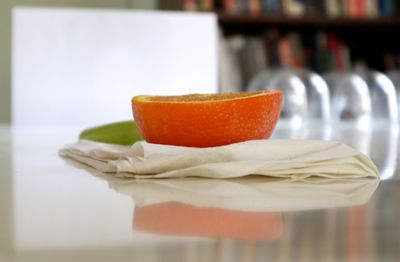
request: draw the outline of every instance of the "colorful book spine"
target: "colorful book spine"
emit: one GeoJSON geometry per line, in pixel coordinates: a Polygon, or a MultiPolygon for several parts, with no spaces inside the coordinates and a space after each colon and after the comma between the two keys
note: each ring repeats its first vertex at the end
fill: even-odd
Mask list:
{"type": "Polygon", "coordinates": [[[223,3],[224,11],[228,13],[235,13],[237,12],[236,1],[234,0],[224,0],[223,3]]]}
{"type": "Polygon", "coordinates": [[[378,16],[379,12],[378,7],[378,0],[365,0],[365,12],[366,16],[370,17],[374,17],[378,16]]]}
{"type": "Polygon", "coordinates": [[[261,0],[248,0],[248,9],[250,14],[260,14],[262,10],[261,4],[261,0]]]}
{"type": "Polygon", "coordinates": [[[188,11],[196,11],[198,10],[198,6],[196,0],[183,0],[183,10],[188,11]]]}
{"type": "Polygon", "coordinates": [[[393,5],[392,0],[379,0],[378,3],[379,14],[382,16],[391,16],[392,14],[393,9],[393,5]]]}
{"type": "Polygon", "coordinates": [[[325,14],[330,17],[337,17],[341,15],[340,8],[341,10],[339,0],[325,0],[324,5],[325,14]]]}
{"type": "Polygon", "coordinates": [[[201,0],[200,6],[202,11],[210,11],[214,10],[215,6],[213,5],[215,5],[214,0],[201,0]]]}

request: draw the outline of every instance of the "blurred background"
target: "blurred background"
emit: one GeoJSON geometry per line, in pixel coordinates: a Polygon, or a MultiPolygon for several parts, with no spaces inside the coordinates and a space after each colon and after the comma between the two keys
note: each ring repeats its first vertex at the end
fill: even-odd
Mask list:
{"type": "MultiPolygon", "coordinates": [[[[198,23],[209,24],[201,29],[195,27],[184,36],[177,26],[165,26],[164,30],[154,30],[150,23],[160,26],[164,21],[155,15],[154,22],[144,22],[135,25],[110,22],[107,27],[114,23],[117,28],[137,27],[142,30],[148,30],[149,45],[163,45],[160,35],[174,38],[181,43],[178,47],[184,49],[189,45],[189,40],[198,35],[200,41],[191,41],[190,60],[195,61],[179,74],[174,75],[160,68],[175,67],[179,63],[170,57],[161,57],[149,49],[145,55],[151,59],[160,61],[159,70],[153,74],[146,68],[142,73],[149,79],[153,79],[152,75],[158,75],[163,82],[166,74],[171,75],[162,90],[170,89],[169,93],[221,91],[225,92],[250,90],[281,89],[286,95],[282,117],[297,123],[309,118],[325,121],[348,120],[362,124],[369,121],[372,116],[398,123],[397,97],[400,81],[400,37],[400,1],[392,0],[172,0],[75,0],[71,1],[55,0],[1,0],[0,8],[0,123],[31,123],[35,121],[34,107],[27,107],[27,103],[35,98],[35,90],[47,84],[55,91],[54,82],[39,80],[40,71],[51,76],[55,71],[61,82],[73,75],[60,70],[79,64],[78,60],[60,62],[60,68],[55,64],[45,64],[51,59],[57,62],[57,56],[62,57],[62,52],[79,49],[85,40],[79,37],[80,44],[74,47],[75,38],[68,35],[68,29],[75,17],[70,15],[59,29],[67,35],[64,39],[66,48],[52,49],[52,43],[62,38],[52,35],[47,25],[52,17],[45,13],[46,21],[37,24],[40,8],[56,7],[55,12],[59,12],[62,7],[82,8],[93,15],[93,10],[100,12],[116,10],[133,11],[132,16],[143,10],[155,14],[166,12],[178,16],[209,16],[210,20],[198,23]],[[48,45],[38,44],[35,50],[33,39],[45,36],[48,45]],[[29,17],[30,7],[35,7],[36,16],[29,17]],[[192,83],[180,81],[185,76],[192,77],[192,83]],[[196,57],[205,57],[209,60],[196,61],[196,57]],[[180,83],[188,87],[174,89],[180,83]],[[199,79],[209,79],[199,85],[199,79]],[[31,121],[25,121],[23,116],[30,117],[31,121]],[[29,110],[21,110],[20,103],[29,110]],[[38,50],[45,50],[39,57],[38,50]],[[210,33],[199,32],[204,29],[210,33]]],[[[136,94],[133,79],[114,81],[118,76],[112,72],[126,65],[115,57],[108,57],[102,61],[109,66],[95,72],[79,69],[80,75],[90,75],[91,80],[109,74],[114,76],[106,81],[100,81],[116,90],[121,86],[132,84],[132,95],[136,94]]],[[[108,118],[100,118],[92,122],[84,120],[78,123],[94,124],[113,119],[111,113],[108,118]]],[[[38,98],[37,103],[43,105],[42,112],[53,104],[38,98]]],[[[138,82],[147,84],[150,94],[153,85],[151,81],[138,82]]],[[[42,89],[40,97],[53,95],[42,89]]],[[[65,124],[74,123],[69,117],[65,117],[65,124]]],[[[89,35],[88,45],[93,43],[93,37],[89,35]]],[[[80,95],[72,87],[70,94],[80,95]]],[[[137,31],[128,32],[133,35],[132,42],[137,31]]],[[[85,52],[81,61],[87,61],[85,52]]],[[[101,54],[100,48],[93,56],[101,54]]],[[[100,16],[92,19],[102,21],[100,16]]],[[[80,26],[89,22],[82,20],[80,26]]],[[[187,22],[176,22],[181,25],[187,22]]],[[[69,85],[77,85],[72,81],[69,85]]]]}
{"type": "Polygon", "coordinates": [[[0,123],[11,123],[11,65],[12,57],[11,53],[12,47],[12,12],[13,8],[20,6],[47,7],[56,7],[93,8],[116,9],[136,9],[153,10],[158,8],[158,0],[21,0],[1,0],[0,3],[0,123]]]}

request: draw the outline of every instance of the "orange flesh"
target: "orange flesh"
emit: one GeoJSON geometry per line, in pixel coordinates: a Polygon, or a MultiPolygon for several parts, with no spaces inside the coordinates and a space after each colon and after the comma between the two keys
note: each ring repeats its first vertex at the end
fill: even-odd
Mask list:
{"type": "Polygon", "coordinates": [[[192,94],[177,96],[151,96],[147,95],[137,96],[134,98],[136,101],[147,102],[177,102],[181,103],[194,102],[208,102],[228,100],[236,99],[240,99],[252,96],[256,96],[261,94],[270,93],[274,91],[256,91],[254,92],[243,92],[233,93],[211,94],[192,94]]]}

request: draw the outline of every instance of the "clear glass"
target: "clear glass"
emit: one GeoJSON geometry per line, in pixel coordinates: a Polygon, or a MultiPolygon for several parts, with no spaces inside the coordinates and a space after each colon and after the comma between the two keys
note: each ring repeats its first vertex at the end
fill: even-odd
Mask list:
{"type": "Polygon", "coordinates": [[[359,73],[361,77],[365,80],[368,86],[371,98],[372,113],[372,117],[374,121],[374,124],[398,124],[398,109],[395,86],[391,80],[386,75],[382,73],[377,71],[370,70],[368,71],[364,71],[359,73]]]}
{"type": "Polygon", "coordinates": [[[291,126],[300,127],[305,119],[307,111],[307,94],[305,85],[299,77],[288,70],[284,69],[279,70],[275,68],[275,70],[260,72],[250,83],[247,90],[279,90],[284,93],[283,100],[283,104],[281,114],[281,122],[289,123],[291,126]]]}
{"type": "Polygon", "coordinates": [[[373,126],[370,151],[368,155],[372,158],[379,171],[380,175],[380,179],[383,180],[391,178],[395,173],[397,165],[399,130],[397,125],[393,125],[387,126],[383,125],[373,126]],[[379,148],[379,150],[375,149],[379,148]]]}
{"type": "MultiPolygon", "coordinates": [[[[389,78],[393,83],[396,90],[397,103],[398,109],[398,114],[400,118],[400,70],[399,70],[388,71],[387,75],[389,78]]],[[[400,119],[399,120],[400,122],[400,119]]]]}
{"type": "Polygon", "coordinates": [[[286,69],[276,70],[265,71],[256,76],[250,83],[247,90],[281,90],[284,94],[283,109],[282,107],[281,119],[292,124],[292,126],[300,126],[306,122],[312,122],[316,121],[325,123],[329,122],[331,116],[330,107],[330,96],[328,86],[322,77],[312,71],[305,69],[286,69]]]}
{"type": "Polygon", "coordinates": [[[367,83],[362,77],[354,73],[345,73],[332,72],[323,76],[328,84],[331,94],[332,119],[334,123],[354,124],[357,128],[365,128],[369,127],[371,116],[371,100],[367,83]]]}

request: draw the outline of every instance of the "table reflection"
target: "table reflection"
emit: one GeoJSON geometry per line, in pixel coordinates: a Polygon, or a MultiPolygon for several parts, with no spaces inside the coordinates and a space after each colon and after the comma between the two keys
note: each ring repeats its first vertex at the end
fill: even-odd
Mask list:
{"type": "Polygon", "coordinates": [[[315,178],[305,180],[275,179],[256,176],[223,180],[198,178],[128,180],[115,178],[98,172],[82,165],[75,164],[85,169],[95,176],[106,180],[111,188],[118,192],[132,197],[135,204],[133,214],[133,229],[154,234],[207,237],[221,239],[270,240],[279,238],[284,229],[283,212],[312,210],[353,206],[359,206],[365,204],[375,191],[379,183],[379,179],[342,179],[338,180],[315,178]]]}
{"type": "Polygon", "coordinates": [[[200,207],[179,202],[173,201],[159,203],[135,207],[133,218],[133,229],[154,234],[169,235],[208,237],[219,239],[267,240],[277,239],[282,234],[283,226],[282,215],[278,212],[257,212],[207,207],[200,207]]]}
{"type": "MultiPolygon", "coordinates": [[[[241,179],[219,180],[197,179],[134,180],[118,179],[109,174],[96,173],[81,164],[79,169],[68,165],[55,153],[65,141],[76,139],[76,134],[51,130],[38,133],[23,131],[0,137],[0,164],[2,173],[0,177],[0,204],[2,212],[0,227],[0,261],[161,261],[218,261],[222,262],[241,261],[360,261],[399,261],[400,211],[397,204],[400,197],[397,163],[397,134],[391,129],[382,128],[379,132],[375,129],[363,134],[362,130],[352,138],[361,142],[355,144],[368,149],[368,153],[381,171],[390,166],[395,169],[395,176],[378,184],[377,180],[303,181],[290,181],[252,177],[241,179]],[[157,221],[149,221],[149,227],[140,226],[139,213],[147,208],[165,206],[165,216],[174,217],[174,213],[169,211],[172,205],[177,210],[195,211],[203,215],[206,224],[202,228],[195,219],[192,223],[197,231],[170,232],[156,232],[157,221]],[[253,223],[244,219],[238,220],[236,232],[229,231],[211,231],[215,226],[231,214],[231,220],[239,214],[265,214],[255,223],[266,225],[261,235],[251,237],[249,229],[246,235],[238,233],[243,226],[238,223],[253,223]]],[[[350,128],[341,133],[341,140],[355,130],[350,128]]],[[[315,138],[322,132],[310,132],[306,135],[315,138]]],[[[338,127],[333,127],[332,139],[337,136],[338,127]]]]}
{"type": "Polygon", "coordinates": [[[278,179],[254,176],[224,180],[216,179],[193,178],[173,179],[121,180],[106,176],[102,176],[115,191],[129,195],[134,199],[136,206],[144,206],[173,201],[201,207],[210,207],[234,210],[265,212],[297,211],[343,207],[365,204],[380,183],[378,179],[339,179],[311,178],[303,180],[278,179]]]}
{"type": "MultiPolygon", "coordinates": [[[[19,140],[7,145],[10,150],[8,166],[3,165],[12,178],[4,181],[2,190],[12,188],[2,203],[7,210],[5,219],[11,221],[7,242],[12,256],[8,261],[25,261],[24,257],[38,261],[55,261],[62,256],[67,261],[267,261],[326,261],[327,257],[334,261],[397,261],[398,228],[399,212],[395,200],[399,199],[398,180],[392,179],[380,182],[372,179],[342,180],[325,180],[321,179],[301,181],[271,179],[256,177],[223,180],[201,179],[128,180],[115,178],[110,174],[97,173],[88,167],[74,163],[79,169],[68,165],[56,155],[60,138],[55,135],[48,144],[39,143],[40,150],[24,140],[19,140]],[[191,219],[190,214],[203,217],[203,219],[191,219]],[[261,229],[255,232],[255,225],[261,229]],[[153,218],[149,219],[150,210],[153,218]]],[[[390,134],[383,129],[381,135],[370,132],[368,146],[370,153],[376,147],[382,150],[390,146],[390,134]]],[[[388,149],[386,155],[371,155],[379,168],[386,165],[384,159],[394,152],[388,149]]]]}

